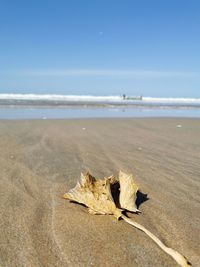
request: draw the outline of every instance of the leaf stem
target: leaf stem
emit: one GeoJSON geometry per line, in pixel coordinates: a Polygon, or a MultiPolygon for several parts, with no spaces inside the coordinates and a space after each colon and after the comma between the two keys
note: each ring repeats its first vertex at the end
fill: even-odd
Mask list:
{"type": "Polygon", "coordinates": [[[160,248],[174,259],[180,266],[185,267],[191,266],[191,265],[184,256],[183,256],[175,250],[164,245],[160,239],[158,238],[143,226],[132,220],[123,215],[120,216],[128,223],[140,230],[147,234],[160,248]]]}

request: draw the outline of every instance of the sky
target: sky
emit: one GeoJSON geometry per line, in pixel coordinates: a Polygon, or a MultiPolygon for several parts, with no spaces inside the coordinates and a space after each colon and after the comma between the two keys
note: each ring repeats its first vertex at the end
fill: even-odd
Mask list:
{"type": "Polygon", "coordinates": [[[49,0],[0,0],[0,93],[22,93],[57,94],[86,95],[139,95],[157,97],[200,97],[200,0],[170,0],[166,1],[156,0],[67,0],[59,0],[55,1],[49,0]]]}

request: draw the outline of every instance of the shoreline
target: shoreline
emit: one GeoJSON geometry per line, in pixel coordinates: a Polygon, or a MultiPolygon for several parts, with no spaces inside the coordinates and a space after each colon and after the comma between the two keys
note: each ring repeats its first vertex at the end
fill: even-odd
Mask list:
{"type": "Polygon", "coordinates": [[[70,107],[41,107],[18,107],[7,108],[9,107],[0,107],[0,120],[19,120],[52,119],[74,119],[103,118],[140,118],[200,118],[200,108],[180,108],[174,109],[164,107],[160,108],[156,108],[138,107],[134,108],[130,107],[113,107],[115,106],[107,107],[80,107],[76,106],[70,107]]]}
{"type": "Polygon", "coordinates": [[[140,205],[141,214],[137,215],[127,213],[130,217],[147,228],[160,238],[166,244],[186,256],[195,267],[200,264],[199,247],[200,215],[199,208],[200,199],[199,194],[200,184],[199,177],[200,169],[199,165],[200,127],[199,119],[185,118],[92,118],[88,119],[22,120],[0,120],[0,147],[1,151],[0,160],[1,175],[0,180],[0,265],[12,267],[19,266],[100,266],[123,266],[138,267],[151,266],[160,267],[177,266],[171,258],[164,253],[150,240],[141,232],[133,228],[122,221],[117,221],[111,216],[102,216],[88,214],[85,207],[71,203],[61,196],[75,185],[80,176],[81,171],[90,171],[92,175],[101,178],[112,174],[116,175],[120,169],[129,173],[133,173],[142,193],[147,194],[148,200],[140,205]]]}

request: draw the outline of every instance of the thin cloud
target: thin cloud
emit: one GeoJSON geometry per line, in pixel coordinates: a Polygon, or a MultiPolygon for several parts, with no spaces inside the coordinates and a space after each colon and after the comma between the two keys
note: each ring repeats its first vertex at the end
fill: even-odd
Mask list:
{"type": "Polygon", "coordinates": [[[7,72],[8,75],[8,73],[16,75],[25,76],[60,76],[64,77],[71,76],[106,76],[110,77],[114,76],[121,77],[125,76],[130,77],[136,77],[134,78],[141,77],[157,78],[168,77],[200,77],[200,73],[196,72],[178,71],[171,71],[149,70],[129,70],[107,69],[62,69],[58,70],[52,69],[42,69],[40,70],[26,70],[7,72]]]}

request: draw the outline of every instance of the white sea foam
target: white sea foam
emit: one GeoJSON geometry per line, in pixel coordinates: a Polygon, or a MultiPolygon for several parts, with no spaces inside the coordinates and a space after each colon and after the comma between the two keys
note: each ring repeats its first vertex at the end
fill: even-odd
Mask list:
{"type": "Polygon", "coordinates": [[[0,94],[0,99],[11,100],[45,100],[64,101],[107,101],[121,101],[123,97],[119,96],[100,96],[82,95],[66,95],[48,94],[0,94]]]}
{"type": "Polygon", "coordinates": [[[142,104],[142,103],[146,103],[175,104],[200,104],[200,98],[163,98],[147,97],[143,97],[142,100],[136,99],[137,100],[131,99],[123,100],[123,96],[103,96],[81,95],[70,95],[48,94],[0,94],[0,100],[33,100],[38,101],[42,100],[47,101],[60,101],[81,102],[115,102],[119,103],[121,102],[125,104],[126,103],[133,103],[138,102],[142,104]]]}
{"type": "Polygon", "coordinates": [[[143,97],[143,101],[145,102],[152,103],[181,103],[185,104],[183,103],[187,103],[190,104],[188,103],[200,104],[200,98],[161,98],[147,97],[143,97]]]}

